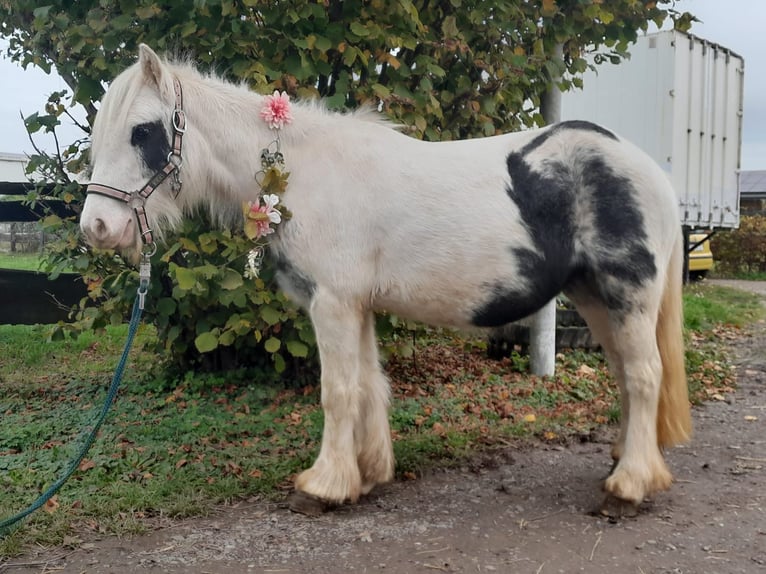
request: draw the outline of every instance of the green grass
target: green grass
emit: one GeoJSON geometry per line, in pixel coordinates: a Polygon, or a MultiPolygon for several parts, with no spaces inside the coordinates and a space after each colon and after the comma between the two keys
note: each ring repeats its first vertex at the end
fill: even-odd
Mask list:
{"type": "MultiPolygon", "coordinates": [[[[121,392],[84,465],[60,491],[51,512],[39,511],[10,536],[0,540],[0,557],[19,554],[30,544],[57,545],[74,533],[85,537],[89,531],[122,534],[147,531],[169,518],[203,515],[218,504],[248,496],[282,499],[295,473],[309,466],[318,450],[323,421],[318,388],[297,389],[267,373],[252,370],[214,375],[189,374],[180,381],[166,380],[157,366],[161,359],[151,351],[156,333],[142,325],[121,392]]],[[[517,356],[501,362],[487,361],[483,344],[450,335],[435,335],[417,343],[413,358],[392,357],[388,364],[394,396],[391,419],[398,476],[414,476],[434,465],[458,464],[475,451],[508,439],[538,437],[543,440],[560,440],[619,418],[615,395],[600,354],[578,351],[559,354],[556,376],[542,380],[525,374],[526,361],[517,356]]],[[[100,407],[127,333],[124,326],[70,340],[48,342],[49,327],[0,325],[0,519],[22,509],[63,472],[100,407]]],[[[724,288],[696,284],[685,291],[690,384],[698,400],[731,385],[731,372],[717,339],[725,325],[746,325],[765,315],[755,296],[724,288]]]]}
{"type": "Polygon", "coordinates": [[[761,272],[751,271],[747,272],[743,271],[725,277],[731,279],[748,280],[755,281],[766,281],[766,272],[761,272]]]}
{"type": "Polygon", "coordinates": [[[33,254],[23,253],[25,254],[0,252],[0,269],[29,270],[38,270],[40,265],[41,259],[39,254],[33,254]]]}
{"type": "Polygon", "coordinates": [[[692,330],[709,330],[718,324],[727,324],[740,327],[753,322],[766,315],[766,310],[758,297],[746,292],[732,288],[705,284],[691,284],[685,289],[684,298],[684,311],[686,328],[692,330]]]}

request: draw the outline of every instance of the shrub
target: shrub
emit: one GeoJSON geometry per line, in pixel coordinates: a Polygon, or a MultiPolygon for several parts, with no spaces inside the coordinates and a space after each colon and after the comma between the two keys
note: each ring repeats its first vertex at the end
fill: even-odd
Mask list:
{"type": "Polygon", "coordinates": [[[716,262],[716,271],[722,274],[766,273],[766,216],[762,215],[742,216],[739,229],[729,232],[716,234],[711,240],[711,246],[716,262]]]}
{"type": "MultiPolygon", "coordinates": [[[[272,267],[266,263],[258,279],[243,278],[246,255],[253,244],[239,231],[209,231],[211,225],[200,215],[187,221],[168,245],[162,247],[152,259],[152,279],[146,301],[145,319],[156,326],[158,333],[158,350],[164,356],[172,359],[174,367],[184,370],[216,371],[245,366],[261,366],[270,360],[277,372],[284,372],[293,358],[310,359],[316,355],[314,333],[308,318],[275,289],[272,267]]],[[[121,265],[118,257],[110,253],[103,253],[95,259],[83,254],[84,276],[88,285],[89,297],[81,302],[79,323],[59,325],[57,335],[122,323],[134,302],[138,280],[137,272],[121,265]]]]}

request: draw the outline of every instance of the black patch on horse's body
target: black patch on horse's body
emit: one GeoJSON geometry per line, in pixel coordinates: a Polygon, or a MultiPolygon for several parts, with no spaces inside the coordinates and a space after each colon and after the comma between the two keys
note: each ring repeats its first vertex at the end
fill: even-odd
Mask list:
{"type": "Polygon", "coordinates": [[[168,161],[168,157],[171,150],[169,141],[162,122],[158,121],[136,125],[131,132],[131,145],[138,149],[145,164],[150,172],[159,172],[164,168],[168,161]]]}
{"type": "Polygon", "coordinates": [[[290,293],[301,302],[306,303],[311,300],[316,289],[316,284],[314,280],[295,266],[284,254],[278,253],[275,259],[276,267],[278,274],[278,281],[283,291],[290,293]]]}
{"type": "Polygon", "coordinates": [[[534,249],[511,247],[519,273],[527,282],[523,288],[510,288],[499,281],[487,286],[491,293],[488,300],[474,312],[473,323],[478,326],[498,326],[521,318],[537,311],[560,292],[586,286],[613,311],[628,312],[632,304],[629,292],[655,276],[657,271],[654,257],[645,244],[647,238],[643,217],[636,200],[637,191],[630,179],[616,173],[602,158],[597,149],[577,151],[578,157],[543,160],[538,169],[533,169],[526,156],[562,130],[574,129],[591,131],[618,141],[612,133],[588,122],[564,122],[538,136],[520,150],[507,156],[507,167],[512,183],[506,190],[511,200],[517,205],[520,215],[534,242],[534,249]],[[591,221],[577,221],[576,215],[590,214],[591,221]],[[587,225],[592,225],[591,233],[587,233],[587,225]],[[568,159],[577,159],[573,162],[563,163],[568,159]]]}

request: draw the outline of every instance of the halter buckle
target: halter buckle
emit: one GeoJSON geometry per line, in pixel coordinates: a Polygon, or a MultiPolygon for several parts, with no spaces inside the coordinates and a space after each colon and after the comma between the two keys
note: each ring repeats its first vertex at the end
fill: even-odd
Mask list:
{"type": "Polygon", "coordinates": [[[174,109],[172,117],[172,124],[174,129],[176,133],[180,134],[184,134],[186,130],[186,120],[185,113],[182,109],[178,107],[174,109]]]}

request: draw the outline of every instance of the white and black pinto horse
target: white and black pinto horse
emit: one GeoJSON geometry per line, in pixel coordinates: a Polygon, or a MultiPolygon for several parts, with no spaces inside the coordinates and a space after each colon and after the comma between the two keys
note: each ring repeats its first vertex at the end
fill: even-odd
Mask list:
{"type": "MultiPolygon", "coordinates": [[[[664,173],[646,154],[608,130],[588,122],[566,122],[543,129],[467,141],[429,143],[406,137],[370,112],[341,115],[328,112],[315,103],[299,103],[293,107],[293,122],[281,129],[281,146],[291,178],[283,200],[294,216],[279,227],[270,245],[281,287],[311,315],[321,359],[321,399],[325,416],[321,448],[315,463],[296,478],[294,504],[299,511],[312,506],[306,501],[351,502],[393,477],[394,461],[388,418],[389,386],[377,355],[374,312],[385,311],[431,324],[464,328],[500,326],[533,313],[562,291],[574,302],[604,349],[621,392],[621,430],[611,452],[616,463],[604,486],[609,501],[631,506],[672,483],[661,449],[688,439],[691,425],[684,364],[681,313],[682,241],[675,195],[664,173]]],[[[275,137],[259,114],[264,96],[197,72],[192,65],[164,60],[142,45],[138,62],[116,78],[105,95],[94,126],[91,151],[92,179],[80,224],[91,245],[139,254],[144,229],[175,226],[184,214],[204,205],[224,226],[246,200],[256,199],[260,153],[275,137]],[[183,137],[183,191],[177,195],[161,174],[178,173],[181,133],[183,137]]]]}

